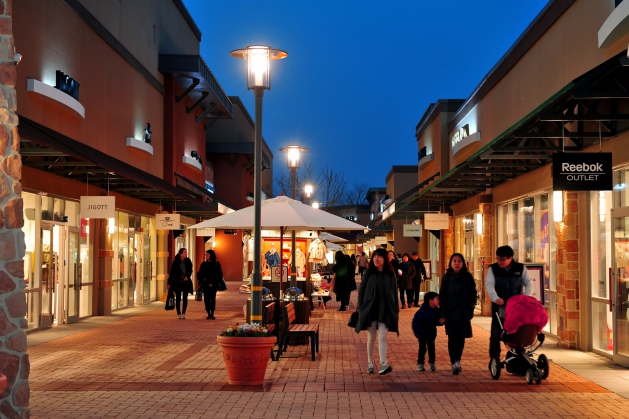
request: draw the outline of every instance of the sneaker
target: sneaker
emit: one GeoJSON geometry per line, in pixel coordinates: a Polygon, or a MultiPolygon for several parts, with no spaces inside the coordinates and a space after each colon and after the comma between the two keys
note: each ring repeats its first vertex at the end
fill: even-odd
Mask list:
{"type": "Polygon", "coordinates": [[[457,363],[456,361],[457,367],[459,371],[459,372],[463,371],[463,369],[460,363],[460,361],[457,361],[457,363]]]}
{"type": "Polygon", "coordinates": [[[185,314],[182,314],[181,317],[183,319],[187,318],[186,317],[185,314]]]}
{"type": "Polygon", "coordinates": [[[182,319],[181,314],[179,314],[177,315],[178,319],[181,319],[181,317],[182,319]]]}
{"type": "Polygon", "coordinates": [[[417,367],[418,371],[425,371],[425,367],[423,363],[421,364],[417,364],[417,367]]]}
{"type": "Polygon", "coordinates": [[[436,371],[436,367],[435,363],[429,363],[430,367],[430,371],[434,371],[432,372],[436,371]]]}
{"type": "Polygon", "coordinates": [[[384,375],[392,371],[392,367],[385,362],[380,365],[379,373],[380,375],[384,375]]]}
{"type": "Polygon", "coordinates": [[[458,375],[460,371],[459,371],[458,367],[457,362],[456,362],[452,364],[452,371],[453,375],[458,375]]]}
{"type": "Polygon", "coordinates": [[[367,371],[369,374],[373,374],[374,372],[374,365],[373,363],[369,363],[368,366],[367,371]]]}

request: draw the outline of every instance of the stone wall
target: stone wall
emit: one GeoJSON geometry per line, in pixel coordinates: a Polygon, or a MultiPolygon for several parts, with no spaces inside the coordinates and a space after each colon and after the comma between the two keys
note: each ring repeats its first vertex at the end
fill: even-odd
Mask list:
{"type": "Polygon", "coordinates": [[[0,417],[5,418],[29,418],[28,406],[30,393],[28,381],[30,365],[26,349],[26,301],[24,276],[22,259],[25,251],[24,236],[21,229],[23,225],[23,204],[21,196],[21,159],[19,152],[18,118],[16,114],[16,96],[15,87],[17,78],[16,67],[13,61],[14,49],[12,26],[12,0],[0,0],[0,374],[7,376],[7,385],[0,395],[0,417]]]}
{"type": "Polygon", "coordinates": [[[482,278],[475,278],[477,279],[481,279],[482,289],[480,292],[481,304],[481,314],[487,316],[491,316],[491,301],[485,289],[485,280],[489,267],[493,262],[495,253],[494,234],[494,223],[493,204],[487,203],[481,203],[479,207],[483,222],[482,234],[480,236],[480,243],[479,243],[482,272],[482,278]]]}
{"type": "Polygon", "coordinates": [[[559,339],[558,344],[563,347],[573,349],[577,348],[580,318],[579,305],[579,267],[578,202],[578,192],[563,192],[563,222],[556,222],[557,250],[556,264],[557,268],[557,301],[558,325],[557,332],[559,339]]]}

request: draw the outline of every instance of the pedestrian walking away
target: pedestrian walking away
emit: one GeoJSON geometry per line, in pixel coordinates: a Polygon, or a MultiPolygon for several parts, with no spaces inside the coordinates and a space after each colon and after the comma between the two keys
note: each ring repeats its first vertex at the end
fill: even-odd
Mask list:
{"type": "Polygon", "coordinates": [[[398,278],[398,285],[400,293],[400,298],[401,308],[404,309],[405,307],[405,294],[408,302],[408,308],[411,308],[413,305],[413,294],[412,290],[413,286],[413,279],[415,275],[415,267],[413,263],[409,261],[409,257],[408,253],[405,253],[402,258],[402,261],[399,265],[399,270],[401,271],[401,275],[398,278]]]}
{"type": "Polygon", "coordinates": [[[433,292],[427,292],[424,296],[424,301],[420,308],[415,314],[412,321],[412,328],[415,335],[418,340],[419,346],[417,364],[418,371],[425,371],[425,357],[427,351],[430,371],[436,371],[436,359],[435,342],[437,335],[437,326],[443,325],[445,319],[441,317],[441,312],[439,306],[440,302],[438,293],[433,292]]]}
{"type": "Polygon", "coordinates": [[[207,314],[206,319],[215,319],[214,315],[216,307],[216,293],[217,295],[219,281],[223,278],[223,274],[221,266],[217,259],[216,254],[214,250],[207,250],[205,256],[205,261],[201,263],[197,276],[197,280],[203,291],[204,297],[205,307],[207,314]]]}
{"type": "Polygon", "coordinates": [[[341,303],[341,305],[338,311],[346,311],[350,293],[349,277],[353,280],[353,275],[352,266],[349,267],[345,256],[340,250],[335,253],[335,264],[332,270],[334,274],[332,282],[332,290],[336,296],[336,300],[341,303]]]}
{"type": "Polygon", "coordinates": [[[348,284],[348,290],[346,303],[346,307],[349,308],[351,293],[357,289],[355,277],[356,266],[355,259],[353,261],[350,256],[346,255],[346,261],[348,268],[348,274],[347,278],[348,284]]]}
{"type": "Polygon", "coordinates": [[[417,251],[414,251],[411,256],[411,260],[415,267],[415,275],[413,279],[413,298],[415,308],[420,306],[419,298],[420,294],[420,288],[421,284],[426,280],[427,276],[425,267],[417,251]]]}
{"type": "Polygon", "coordinates": [[[476,285],[473,276],[468,272],[463,254],[454,253],[450,259],[448,268],[441,281],[440,295],[441,318],[445,320],[445,328],[448,339],[448,350],[453,374],[457,375],[462,371],[461,360],[466,338],[472,338],[472,328],[471,324],[477,299],[476,285]]]}
{"type": "Polygon", "coordinates": [[[171,265],[170,271],[167,283],[167,288],[172,290],[175,294],[176,311],[179,319],[184,319],[187,317],[185,316],[188,303],[188,294],[193,294],[194,290],[191,278],[193,269],[191,260],[187,256],[187,248],[180,248],[171,265]],[[181,302],[183,296],[183,311],[181,308],[181,302]]]}
{"type": "Polygon", "coordinates": [[[399,305],[396,280],[393,268],[389,262],[386,250],[378,247],[373,253],[368,269],[364,272],[358,292],[358,309],[359,313],[358,320],[355,330],[357,334],[362,330],[367,330],[368,334],[367,339],[368,373],[374,373],[374,355],[376,332],[378,336],[378,345],[380,361],[379,375],[383,375],[392,371],[392,367],[387,362],[387,332],[399,333],[398,325],[399,315],[399,305]]]}
{"type": "Polygon", "coordinates": [[[526,268],[523,264],[514,261],[514,250],[509,246],[502,246],[497,248],[496,253],[496,262],[489,267],[486,278],[486,290],[492,302],[492,317],[491,322],[489,351],[490,359],[495,356],[499,357],[501,352],[500,339],[501,328],[496,316],[496,312],[503,319],[507,301],[511,296],[524,294],[530,296],[532,293],[532,286],[531,279],[526,268]]]}
{"type": "Polygon", "coordinates": [[[367,268],[369,261],[369,260],[366,256],[365,252],[362,252],[361,256],[357,260],[359,272],[358,272],[361,278],[362,278],[363,273],[367,268]]]}

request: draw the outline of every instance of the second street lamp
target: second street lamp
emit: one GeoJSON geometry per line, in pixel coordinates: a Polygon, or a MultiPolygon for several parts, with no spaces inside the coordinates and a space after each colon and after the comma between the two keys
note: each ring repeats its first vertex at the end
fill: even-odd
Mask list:
{"type": "Polygon", "coordinates": [[[254,161],[254,266],[251,283],[251,301],[250,322],[262,322],[262,279],[260,255],[262,254],[261,247],[261,204],[262,130],[262,98],[265,90],[270,89],[270,61],[286,58],[288,54],[284,51],[273,49],[267,46],[250,46],[246,48],[232,51],[230,55],[236,58],[247,60],[248,65],[247,80],[247,90],[254,90],[255,102],[255,138],[254,161]]]}
{"type": "Polygon", "coordinates": [[[304,187],[304,191],[307,198],[307,203],[309,206],[312,195],[314,189],[312,184],[306,184],[304,187]]]}
{"type": "MultiPolygon", "coordinates": [[[[279,151],[286,151],[288,159],[286,164],[291,171],[291,198],[296,199],[296,171],[300,165],[300,152],[307,152],[308,148],[302,148],[296,145],[292,145],[285,148],[280,148],[279,151]]],[[[295,232],[293,229],[291,232],[291,287],[296,287],[296,265],[295,267],[296,259],[296,239],[295,232]]]]}

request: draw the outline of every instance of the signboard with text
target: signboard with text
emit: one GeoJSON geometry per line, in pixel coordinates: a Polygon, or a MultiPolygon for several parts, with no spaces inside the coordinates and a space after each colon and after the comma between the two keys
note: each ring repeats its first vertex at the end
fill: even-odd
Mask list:
{"type": "Polygon", "coordinates": [[[613,189],[613,178],[612,153],[555,153],[553,156],[553,165],[552,169],[553,177],[553,189],[560,191],[604,191],[613,189]]]}
{"type": "Polygon", "coordinates": [[[180,230],[180,214],[156,214],[156,229],[161,230],[180,230]]]}
{"type": "Polygon", "coordinates": [[[425,213],[424,216],[424,228],[427,230],[447,230],[449,227],[449,213],[425,213]]]}
{"type": "Polygon", "coordinates": [[[85,218],[104,219],[115,218],[115,196],[80,196],[80,212],[81,218],[85,218]]]}
{"type": "Polygon", "coordinates": [[[196,230],[196,236],[199,237],[211,237],[215,236],[215,228],[200,228],[196,230]]]}
{"type": "Polygon", "coordinates": [[[403,237],[422,237],[423,227],[421,224],[404,224],[403,227],[403,237]]]}

